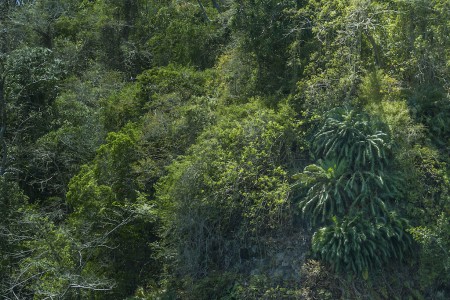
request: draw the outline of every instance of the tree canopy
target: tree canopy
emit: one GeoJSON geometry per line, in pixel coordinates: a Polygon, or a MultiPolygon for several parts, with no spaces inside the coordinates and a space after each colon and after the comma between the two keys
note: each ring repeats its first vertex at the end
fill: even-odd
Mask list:
{"type": "Polygon", "coordinates": [[[203,0],[5,0],[0,2],[0,297],[6,299],[446,299],[450,297],[450,128],[450,2],[445,0],[332,1],[318,0],[277,1],[203,0]]]}

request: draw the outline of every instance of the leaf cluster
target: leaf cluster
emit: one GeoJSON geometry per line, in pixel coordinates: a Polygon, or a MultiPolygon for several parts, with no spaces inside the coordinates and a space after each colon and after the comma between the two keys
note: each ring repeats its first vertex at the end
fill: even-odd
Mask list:
{"type": "Polygon", "coordinates": [[[369,270],[373,270],[392,259],[402,259],[404,254],[409,249],[410,239],[406,233],[407,223],[404,219],[399,219],[396,214],[390,211],[396,197],[402,196],[399,187],[400,179],[389,166],[390,154],[387,134],[376,129],[377,123],[370,122],[367,116],[356,111],[339,111],[340,115],[328,117],[313,138],[313,144],[316,155],[326,159],[315,164],[306,166],[303,172],[297,176],[301,183],[308,188],[305,198],[300,200],[299,205],[305,217],[315,224],[318,218],[324,226],[315,233],[312,242],[314,253],[333,266],[336,271],[346,271],[367,276],[369,270]],[[328,225],[332,219],[332,224],[328,225]]]}

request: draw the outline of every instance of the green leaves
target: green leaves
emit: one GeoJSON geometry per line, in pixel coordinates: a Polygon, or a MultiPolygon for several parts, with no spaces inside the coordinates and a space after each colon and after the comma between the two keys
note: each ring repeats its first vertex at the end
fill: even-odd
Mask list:
{"type": "Polygon", "coordinates": [[[300,200],[299,205],[305,217],[315,224],[319,216],[322,224],[333,221],[333,225],[328,225],[315,232],[312,243],[315,254],[332,265],[336,271],[347,271],[367,277],[368,272],[394,258],[403,258],[403,253],[408,250],[410,239],[404,231],[407,222],[388,210],[392,200],[401,195],[398,189],[399,179],[389,167],[389,150],[386,133],[376,130],[375,123],[370,121],[368,116],[355,111],[337,110],[333,115],[325,120],[324,124],[313,138],[313,142],[315,153],[327,160],[319,160],[316,164],[307,166],[302,173],[297,176],[305,187],[309,188],[304,199],[300,200]]]}
{"type": "Polygon", "coordinates": [[[315,233],[312,240],[312,250],[318,257],[332,265],[336,272],[348,272],[361,275],[365,278],[367,272],[380,267],[387,263],[390,259],[395,259],[402,260],[404,253],[409,250],[410,238],[404,232],[407,225],[406,220],[399,218],[393,213],[384,218],[379,217],[370,219],[365,218],[362,213],[352,217],[345,217],[341,219],[334,217],[331,225],[320,228],[315,233]]]}
{"type": "MultiPolygon", "coordinates": [[[[184,275],[199,276],[217,268],[230,268],[236,265],[239,261],[241,247],[255,249],[264,242],[263,238],[289,227],[293,215],[290,209],[288,177],[285,166],[291,162],[288,154],[295,142],[295,136],[291,131],[294,126],[294,121],[289,114],[277,113],[262,106],[257,101],[245,105],[233,106],[223,112],[216,126],[209,127],[199,138],[197,143],[191,147],[187,155],[182,157],[169,167],[169,175],[158,184],[158,206],[164,219],[167,233],[164,237],[176,251],[179,262],[177,269],[184,275]]],[[[252,250],[251,256],[258,255],[252,250]]]]}
{"type": "MultiPolygon", "coordinates": [[[[97,276],[104,276],[114,280],[117,287],[113,293],[122,297],[129,293],[129,288],[133,288],[154,272],[158,267],[151,258],[152,252],[150,244],[155,238],[155,219],[152,213],[152,205],[148,200],[145,194],[138,191],[137,178],[134,166],[140,158],[139,147],[141,132],[136,125],[130,123],[120,131],[109,133],[104,144],[97,149],[97,155],[91,163],[83,166],[78,174],[72,178],[67,195],[67,201],[72,211],[68,219],[68,223],[77,241],[86,246],[86,262],[82,267],[83,271],[90,272],[97,276]],[[132,271],[138,268],[145,269],[144,275],[132,271]]],[[[111,284],[109,290],[113,289],[111,284]]]]}
{"type": "Polygon", "coordinates": [[[425,286],[433,283],[444,284],[450,279],[450,229],[450,220],[448,212],[442,212],[432,223],[425,226],[420,226],[412,228],[409,231],[413,237],[422,247],[420,254],[420,267],[421,281],[425,286]]]}
{"type": "Polygon", "coordinates": [[[150,18],[152,35],[148,40],[147,44],[151,51],[155,65],[162,66],[172,63],[195,66],[200,68],[211,67],[214,63],[216,56],[220,53],[218,47],[224,42],[226,35],[217,11],[211,7],[206,7],[208,15],[212,22],[208,22],[205,18],[204,12],[196,1],[169,1],[169,4],[164,4],[159,6],[155,15],[150,18]]]}
{"type": "Polygon", "coordinates": [[[342,176],[342,172],[345,171],[346,166],[342,164],[338,166],[334,165],[327,166],[329,162],[322,163],[324,167],[317,165],[310,165],[306,167],[300,177],[303,184],[309,187],[306,199],[299,202],[299,207],[301,208],[304,215],[309,215],[313,223],[315,223],[318,216],[321,216],[321,222],[324,222],[326,218],[335,214],[336,213],[343,214],[347,205],[343,202],[346,200],[341,194],[343,190],[339,188],[342,180],[338,179],[342,176]]]}
{"type": "Polygon", "coordinates": [[[213,298],[237,286],[243,292],[227,296],[325,298],[408,298],[403,287],[397,292],[393,278],[409,276],[414,284],[423,274],[425,297],[434,297],[433,290],[448,290],[448,161],[449,131],[449,7],[448,0],[333,1],[217,0],[54,0],[22,1],[0,1],[0,74],[3,104],[0,136],[8,160],[2,166],[9,181],[0,182],[0,291],[9,290],[8,298],[114,298],[139,297],[196,298],[213,298]],[[331,274],[310,267],[301,273],[317,279],[308,286],[313,294],[282,294],[290,277],[296,284],[305,252],[302,224],[310,223],[314,233],[312,253],[338,271],[368,278],[370,272],[408,254],[410,231],[420,246],[420,255],[409,259],[411,270],[422,270],[412,277],[406,266],[385,281],[395,287],[383,290],[375,279],[358,286],[358,281],[334,280],[340,287],[329,289],[331,274]],[[260,293],[249,278],[263,278],[273,289],[260,293]],[[411,231],[400,213],[407,215],[415,227],[411,231]],[[229,271],[231,276],[220,284],[220,276],[229,271]],[[13,290],[5,282],[20,284],[13,290]]]}
{"type": "Polygon", "coordinates": [[[344,111],[341,115],[335,115],[327,119],[322,127],[313,138],[314,149],[316,154],[326,159],[325,161],[319,160],[317,164],[308,166],[304,169],[303,173],[299,176],[303,184],[309,188],[306,198],[299,203],[304,215],[309,215],[314,224],[320,211],[322,222],[336,214],[340,216],[347,214],[354,214],[362,210],[373,216],[385,214],[386,208],[385,201],[394,197],[398,194],[397,183],[397,178],[387,170],[388,156],[387,135],[380,131],[373,129],[374,124],[368,120],[367,116],[358,114],[354,111],[344,111]]]}
{"type": "Polygon", "coordinates": [[[358,169],[382,169],[386,162],[387,134],[381,131],[373,129],[376,124],[369,121],[369,117],[363,114],[359,114],[355,111],[349,110],[336,110],[334,115],[328,118],[323,126],[314,137],[313,144],[317,155],[327,158],[334,158],[346,160],[353,170],[358,169]]]}
{"type": "Polygon", "coordinates": [[[260,2],[250,1],[245,2],[235,1],[232,10],[233,14],[230,22],[231,28],[235,31],[239,47],[245,53],[251,53],[256,61],[256,69],[257,77],[255,81],[256,88],[255,92],[259,94],[270,94],[276,91],[287,92],[295,83],[297,70],[292,70],[294,74],[290,74],[288,69],[289,53],[288,49],[291,43],[301,37],[296,33],[300,31],[296,26],[297,18],[290,16],[301,4],[296,4],[292,1],[279,1],[269,0],[260,2]],[[292,82],[289,74],[293,77],[292,82]]]}
{"type": "Polygon", "coordinates": [[[5,64],[4,71],[6,90],[8,97],[20,102],[24,102],[33,105],[37,105],[48,104],[56,92],[57,82],[65,72],[63,64],[60,60],[54,58],[52,51],[48,49],[36,47],[26,47],[11,52],[8,56],[5,64]]]}
{"type": "Polygon", "coordinates": [[[21,232],[21,227],[18,221],[22,215],[20,211],[25,207],[27,198],[16,182],[8,180],[6,176],[2,175],[0,178],[0,253],[2,254],[0,258],[0,295],[5,298],[14,270],[15,269],[11,267],[16,265],[19,258],[13,254],[21,251],[20,244],[20,237],[23,232],[21,232]]]}

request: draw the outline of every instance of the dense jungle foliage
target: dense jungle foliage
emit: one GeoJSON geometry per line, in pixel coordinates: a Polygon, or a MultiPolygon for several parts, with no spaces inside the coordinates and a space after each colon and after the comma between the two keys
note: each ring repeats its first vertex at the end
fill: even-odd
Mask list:
{"type": "Polygon", "coordinates": [[[0,5],[0,298],[10,299],[450,299],[450,2],[446,0],[27,0],[1,0],[0,5]]]}

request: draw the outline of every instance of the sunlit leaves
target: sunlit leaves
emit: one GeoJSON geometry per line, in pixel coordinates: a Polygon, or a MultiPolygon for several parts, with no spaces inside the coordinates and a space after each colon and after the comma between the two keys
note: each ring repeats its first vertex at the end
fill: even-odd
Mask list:
{"type": "Polygon", "coordinates": [[[287,115],[279,114],[263,107],[256,102],[250,104],[230,107],[215,126],[208,128],[200,137],[197,143],[190,148],[188,154],[172,164],[169,168],[169,175],[161,181],[158,187],[159,197],[158,203],[170,234],[167,238],[177,250],[180,263],[179,267],[184,274],[198,275],[206,274],[216,267],[228,268],[233,266],[239,257],[239,248],[262,243],[261,237],[272,234],[288,227],[291,221],[292,214],[290,210],[288,177],[285,167],[289,162],[288,154],[294,142],[292,133],[293,119],[287,115]]]}
{"type": "Polygon", "coordinates": [[[115,279],[117,287],[113,292],[120,295],[132,292],[135,284],[152,274],[153,261],[150,257],[152,252],[149,244],[154,238],[154,218],[148,215],[152,205],[147,202],[146,195],[139,192],[133,166],[139,158],[138,143],[140,136],[140,131],[135,124],[129,124],[120,131],[109,133],[106,139],[106,143],[99,147],[95,158],[92,162],[82,167],[79,173],[70,180],[67,199],[72,211],[69,218],[69,223],[74,232],[77,239],[93,248],[90,254],[89,261],[85,268],[99,274],[115,279]],[[130,271],[140,266],[143,268],[143,261],[147,262],[145,275],[130,271]]]}

